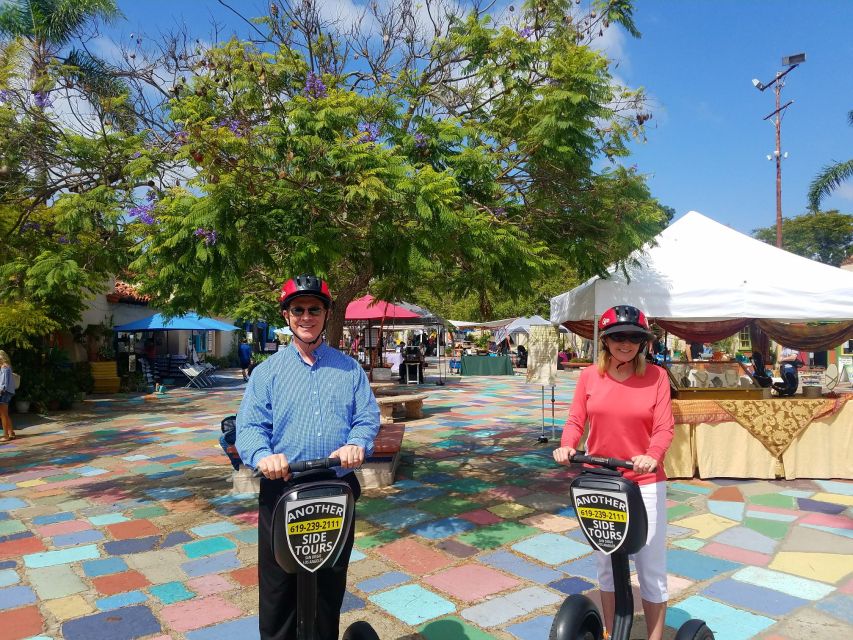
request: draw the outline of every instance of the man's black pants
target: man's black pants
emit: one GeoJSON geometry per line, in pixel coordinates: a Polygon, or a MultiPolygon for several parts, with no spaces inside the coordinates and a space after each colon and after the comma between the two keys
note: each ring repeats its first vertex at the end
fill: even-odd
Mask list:
{"type": "MultiPolygon", "coordinates": [[[[284,481],[262,479],[259,499],[258,540],[259,608],[259,624],[261,640],[296,640],[296,617],[297,575],[286,573],[276,562],[271,543],[271,524],[275,506],[285,487],[284,481]]],[[[318,601],[318,633],[321,640],[338,640],[341,607],[346,589],[348,563],[354,540],[354,522],[338,561],[333,567],[317,571],[318,601]]],[[[349,473],[341,478],[350,484],[355,501],[360,496],[361,488],[355,473],[349,473]]]]}

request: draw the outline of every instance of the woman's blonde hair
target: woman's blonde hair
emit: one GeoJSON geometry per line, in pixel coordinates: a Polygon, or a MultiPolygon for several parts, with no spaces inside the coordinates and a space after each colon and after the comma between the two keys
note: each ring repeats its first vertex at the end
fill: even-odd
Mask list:
{"type": "MultiPolygon", "coordinates": [[[[597,365],[598,369],[599,375],[603,377],[608,369],[612,356],[609,351],[605,342],[607,336],[600,338],[600,345],[597,365]]],[[[645,349],[644,351],[642,342],[632,362],[633,366],[633,373],[638,376],[642,376],[645,372],[646,364],[645,349]]]]}
{"type": "Polygon", "coordinates": [[[2,350],[0,350],[0,368],[4,365],[12,366],[11,360],[6,352],[2,350]]]}

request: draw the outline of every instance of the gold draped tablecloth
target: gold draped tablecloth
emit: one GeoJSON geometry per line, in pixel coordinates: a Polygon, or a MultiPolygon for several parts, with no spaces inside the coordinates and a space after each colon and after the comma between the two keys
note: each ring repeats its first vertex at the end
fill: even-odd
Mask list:
{"type": "Polygon", "coordinates": [[[698,468],[700,477],[799,478],[853,478],[853,458],[849,453],[853,444],[853,403],[844,405],[852,396],[848,394],[837,398],[811,399],[723,400],[673,400],[673,412],[676,424],[674,440],[665,460],[665,468],[669,477],[692,477],[698,468]]]}

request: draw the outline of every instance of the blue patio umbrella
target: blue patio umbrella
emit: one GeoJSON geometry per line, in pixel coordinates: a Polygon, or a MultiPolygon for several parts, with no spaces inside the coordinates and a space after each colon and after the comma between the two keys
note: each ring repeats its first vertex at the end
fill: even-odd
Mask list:
{"type": "Polygon", "coordinates": [[[158,313],[143,319],[121,325],[114,326],[113,329],[118,332],[157,331],[179,330],[202,331],[216,330],[233,331],[238,328],[210,318],[201,317],[194,313],[189,313],[182,316],[175,316],[167,320],[162,314],[158,313]]]}

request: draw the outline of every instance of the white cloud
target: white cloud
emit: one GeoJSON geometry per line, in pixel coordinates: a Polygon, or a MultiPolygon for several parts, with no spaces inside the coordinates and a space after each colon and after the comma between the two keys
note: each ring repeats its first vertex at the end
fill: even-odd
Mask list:
{"type": "Polygon", "coordinates": [[[839,187],[834,190],[832,195],[839,197],[846,200],[853,200],[853,183],[849,182],[842,183],[839,187]]]}

